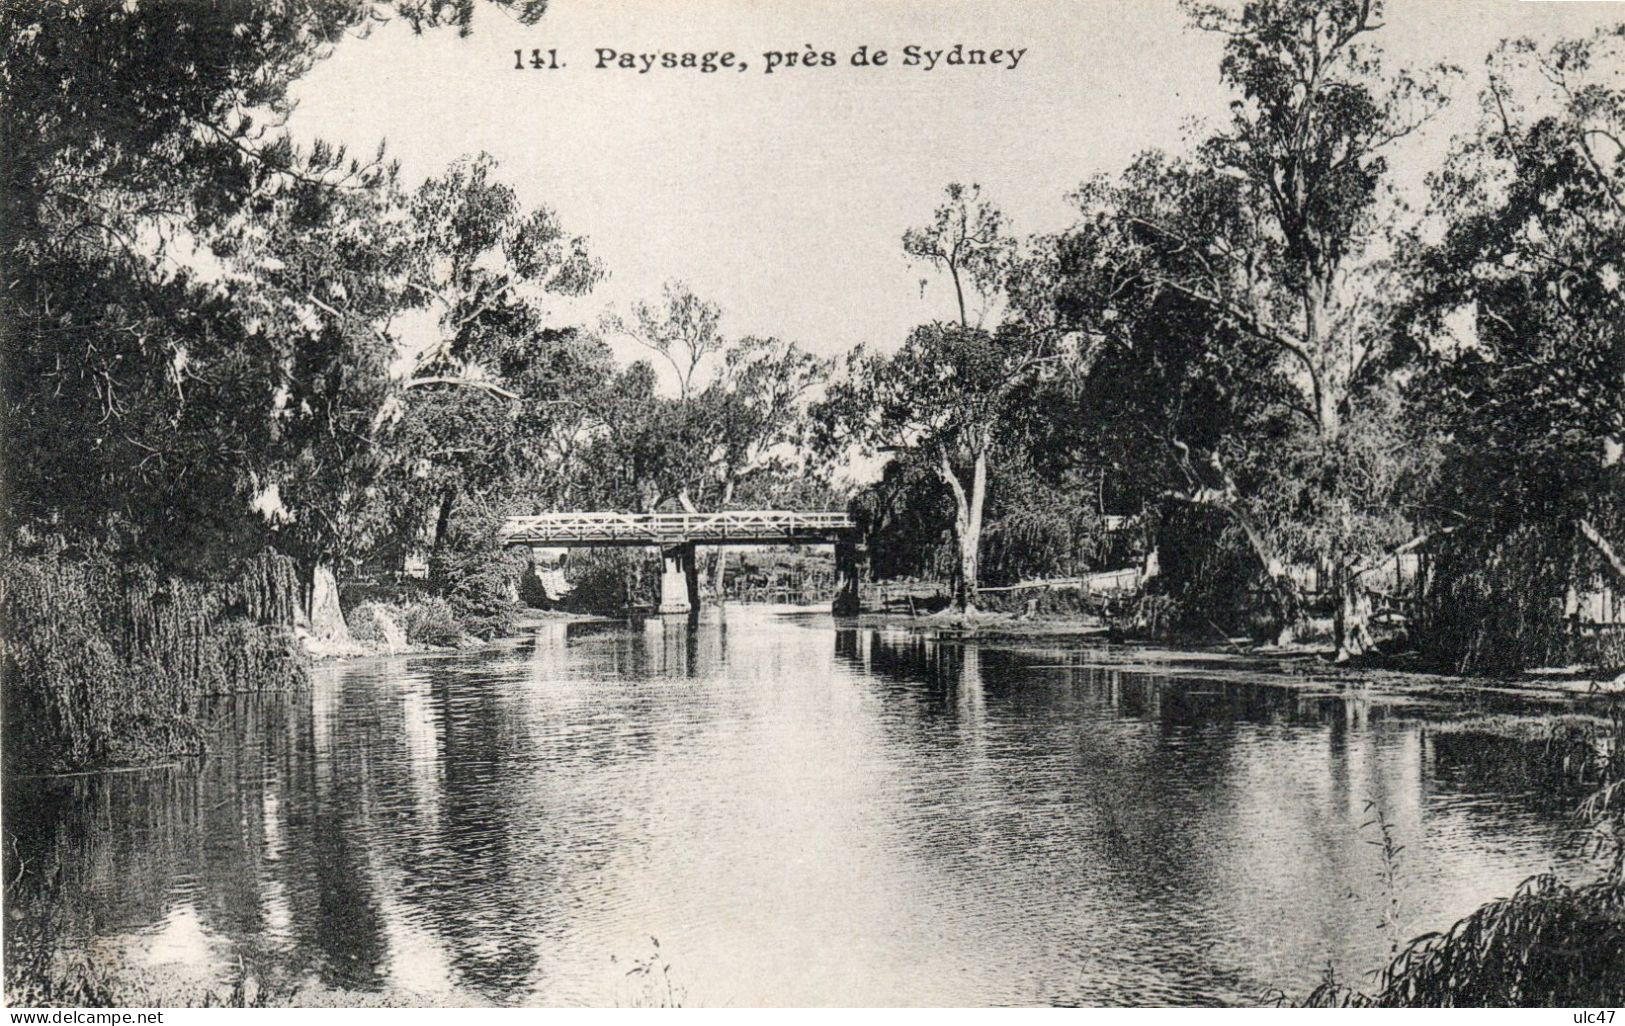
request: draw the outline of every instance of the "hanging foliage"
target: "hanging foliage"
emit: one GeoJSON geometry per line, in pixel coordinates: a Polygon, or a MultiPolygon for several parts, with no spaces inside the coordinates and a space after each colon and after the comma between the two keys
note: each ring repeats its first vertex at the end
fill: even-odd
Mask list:
{"type": "Polygon", "coordinates": [[[1589,665],[1610,666],[1625,664],[1625,632],[1612,625],[1584,626],[1571,608],[1574,597],[1592,587],[1603,587],[1594,552],[1572,528],[1547,520],[1454,533],[1442,539],[1434,552],[1421,603],[1415,637],[1424,652],[1441,667],[1459,673],[1507,674],[1539,666],[1589,665]]]}
{"type": "Polygon", "coordinates": [[[211,695],[297,689],[307,682],[292,630],[299,591],[292,559],[266,552],[244,564],[229,580],[202,582],[159,576],[147,565],[117,565],[103,558],[73,559],[58,554],[7,558],[0,581],[0,607],[7,634],[3,659],[8,740],[6,756],[12,770],[33,773],[142,762],[204,750],[204,699],[211,695]]]}

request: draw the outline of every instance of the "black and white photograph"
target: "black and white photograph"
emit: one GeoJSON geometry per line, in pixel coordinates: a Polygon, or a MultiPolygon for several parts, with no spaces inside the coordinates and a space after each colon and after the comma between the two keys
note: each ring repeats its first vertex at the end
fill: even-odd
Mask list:
{"type": "Polygon", "coordinates": [[[89,1010],[290,1009],[1011,1009],[1546,1008],[1539,1022],[1608,1026],[1625,1003],[1625,2],[1501,0],[0,0],[0,841],[4,1005],[88,1024],[89,1010]]]}

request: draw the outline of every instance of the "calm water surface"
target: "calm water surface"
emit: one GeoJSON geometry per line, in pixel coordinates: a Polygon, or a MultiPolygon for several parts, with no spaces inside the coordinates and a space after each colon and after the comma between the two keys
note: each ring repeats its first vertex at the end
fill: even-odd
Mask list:
{"type": "Polygon", "coordinates": [[[1071,647],[1002,649],[834,624],[828,616],[730,608],[725,625],[556,624],[498,650],[321,668],[308,698],[234,703],[220,714],[235,722],[200,769],[124,774],[57,784],[50,801],[11,804],[11,830],[27,829],[30,857],[59,869],[50,899],[66,931],[90,937],[111,958],[231,979],[238,964],[346,988],[520,1004],[640,1003],[666,992],[629,968],[657,954],[678,999],[694,1004],[1254,1003],[1268,987],[1306,992],[1329,961],[1351,978],[1381,962],[1394,939],[1441,927],[1543,869],[1574,870],[1564,808],[1543,804],[1515,771],[1518,743],[1439,727],[1513,698],[1388,694],[1350,685],[1282,685],[1282,677],[1190,657],[1071,647]],[[1383,925],[1388,898],[1372,809],[1380,809],[1399,843],[1398,924],[1383,925]]]}

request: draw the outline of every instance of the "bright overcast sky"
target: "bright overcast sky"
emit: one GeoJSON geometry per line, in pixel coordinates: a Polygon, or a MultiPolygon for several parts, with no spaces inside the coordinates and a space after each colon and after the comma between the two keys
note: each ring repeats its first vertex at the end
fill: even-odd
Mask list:
{"type": "MultiPolygon", "coordinates": [[[[384,140],[413,184],[462,154],[490,152],[526,202],[556,208],[568,230],[587,235],[612,276],[584,305],[561,305],[559,315],[592,324],[600,311],[657,295],[664,280],[679,277],[723,307],[725,333],[779,335],[831,355],[864,340],[889,349],[920,321],[950,316],[951,296],[939,285],[920,293],[921,270],[903,260],[899,239],[906,227],[926,221],[948,181],[978,182],[1021,232],[1055,230],[1069,221],[1064,194],[1094,172],[1116,172],[1143,147],[1179,147],[1191,118],[1222,118],[1229,97],[1217,90],[1219,39],[1187,28],[1174,0],[1088,0],[1006,3],[690,0],[685,3],[556,1],[539,25],[524,28],[493,8],[480,9],[471,38],[445,30],[416,36],[398,22],[343,45],[300,86],[294,132],[341,141],[366,154],[384,140]],[[636,52],[734,50],[751,66],[744,72],[594,70],[596,47],[636,52]],[[1026,50],[1017,68],[906,68],[896,64],[905,45],[945,49],[953,46],[1026,50]],[[806,49],[835,51],[839,66],[762,73],[762,52],[806,49]],[[513,49],[555,48],[566,67],[555,71],[513,71],[513,49]],[[863,43],[893,52],[885,69],[854,70],[844,59],[863,43]]],[[[1423,148],[1470,121],[1484,56],[1508,33],[1550,40],[1625,19],[1625,4],[1468,0],[1393,0],[1380,39],[1395,65],[1454,62],[1471,72],[1454,111],[1423,148]]]]}

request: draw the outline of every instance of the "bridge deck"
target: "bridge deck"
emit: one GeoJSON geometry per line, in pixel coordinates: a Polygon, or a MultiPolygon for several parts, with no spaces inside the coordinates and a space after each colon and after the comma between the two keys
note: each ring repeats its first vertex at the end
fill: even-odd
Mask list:
{"type": "Polygon", "coordinates": [[[608,512],[555,513],[507,518],[502,534],[507,544],[552,547],[662,546],[694,542],[708,544],[816,544],[846,540],[855,536],[856,526],[846,513],[830,512],[762,511],[728,511],[713,513],[672,513],[632,514],[608,512]]]}

